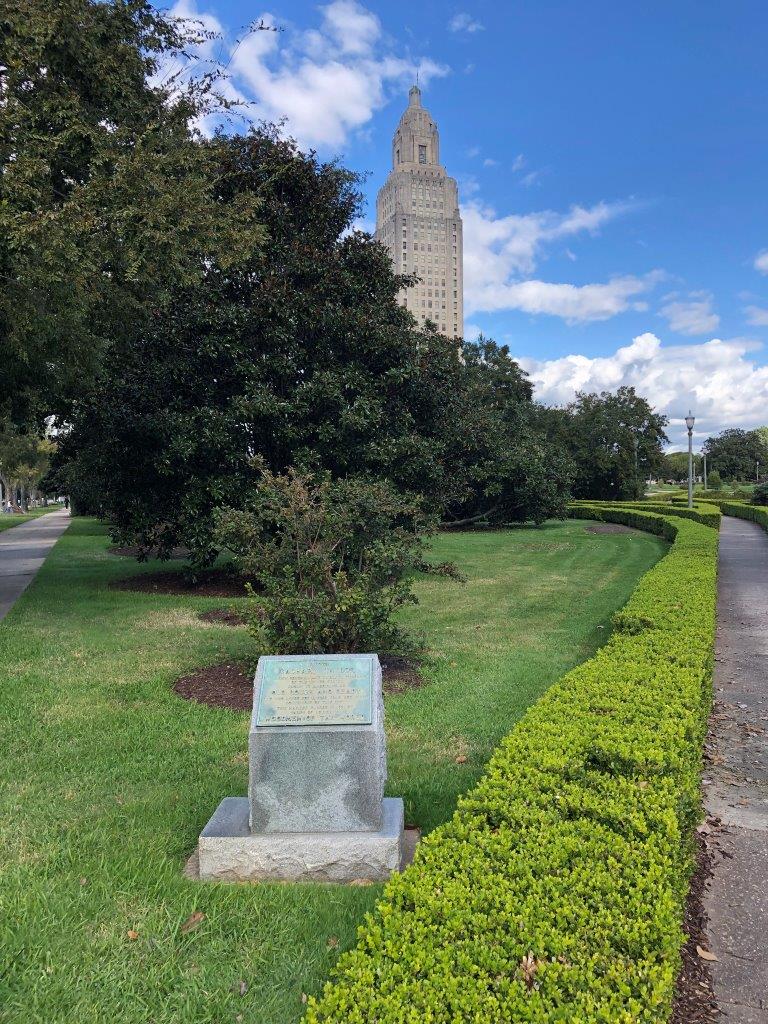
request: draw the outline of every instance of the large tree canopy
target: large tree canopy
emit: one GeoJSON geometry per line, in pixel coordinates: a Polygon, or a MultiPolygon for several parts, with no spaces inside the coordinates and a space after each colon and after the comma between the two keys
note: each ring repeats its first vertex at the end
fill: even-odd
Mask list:
{"type": "Polygon", "coordinates": [[[3,9],[3,54],[0,66],[0,244],[0,415],[26,422],[65,409],[96,371],[104,351],[115,339],[143,330],[179,285],[193,286],[201,280],[208,260],[231,264],[260,241],[251,194],[221,206],[216,201],[217,180],[207,170],[208,150],[196,142],[189,121],[216,103],[210,76],[197,78],[170,102],[170,88],[151,84],[191,40],[189,35],[157,13],[146,0],[19,0],[3,9]]]}
{"type": "Polygon", "coordinates": [[[768,471],[768,442],[762,428],[750,431],[739,429],[728,429],[713,437],[708,438],[703,447],[707,455],[710,469],[716,469],[722,479],[733,481],[755,481],[759,464],[761,473],[768,471]]]}
{"type": "Polygon", "coordinates": [[[263,250],[231,267],[210,263],[199,287],[179,288],[173,299],[153,312],[142,333],[114,344],[97,387],[76,412],[73,434],[63,448],[74,495],[80,479],[95,482],[102,506],[121,537],[160,550],[187,543],[201,563],[213,556],[212,510],[219,505],[242,506],[255,479],[252,456],[259,456],[273,473],[291,466],[328,469],[334,477],[361,476],[388,480],[402,492],[424,495],[430,507],[454,521],[481,516],[539,520],[562,510],[567,493],[567,470],[534,427],[530,384],[506,351],[488,342],[466,349],[463,360],[455,343],[431,331],[420,331],[396,298],[404,280],[394,275],[387,252],[368,236],[349,230],[360,204],[355,177],[335,164],[324,164],[265,128],[239,137],[217,137],[205,146],[216,175],[218,205],[257,196],[268,237],[263,250]]]}
{"type": "Polygon", "coordinates": [[[657,473],[663,465],[663,444],[667,439],[664,429],[667,423],[666,417],[656,414],[646,400],[637,394],[632,387],[622,386],[614,393],[589,394],[579,393],[575,401],[565,409],[549,409],[541,412],[549,437],[570,454],[575,464],[574,496],[584,498],[625,500],[641,497],[645,490],[645,480],[657,473]]]}

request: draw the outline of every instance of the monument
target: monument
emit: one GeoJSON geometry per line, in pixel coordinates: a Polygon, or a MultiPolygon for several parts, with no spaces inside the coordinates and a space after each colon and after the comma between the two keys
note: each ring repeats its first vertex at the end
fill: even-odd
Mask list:
{"type": "Polygon", "coordinates": [[[249,796],[224,798],[199,838],[199,877],[203,880],[252,881],[256,880],[327,881],[383,880],[400,867],[403,853],[403,801],[383,796],[386,762],[381,667],[376,654],[273,656],[259,658],[249,736],[249,796]]]}

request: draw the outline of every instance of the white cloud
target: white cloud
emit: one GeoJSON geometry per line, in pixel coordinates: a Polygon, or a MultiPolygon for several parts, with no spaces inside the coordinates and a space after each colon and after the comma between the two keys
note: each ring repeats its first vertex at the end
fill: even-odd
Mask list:
{"type": "Polygon", "coordinates": [[[632,300],[654,286],[661,277],[658,271],[638,277],[631,275],[615,276],[607,282],[580,286],[523,279],[533,274],[544,247],[549,243],[585,232],[594,234],[605,224],[633,208],[633,203],[599,203],[591,207],[573,206],[566,214],[549,211],[501,217],[478,201],[470,201],[463,207],[465,308],[469,316],[476,311],[516,309],[533,314],[550,314],[575,322],[606,319],[630,308],[645,308],[643,304],[632,300]]]}
{"type": "Polygon", "coordinates": [[[763,274],[768,274],[768,248],[759,252],[755,258],[754,263],[754,268],[763,274]]]}
{"type": "Polygon", "coordinates": [[[452,32],[458,33],[461,32],[472,34],[477,32],[483,30],[484,26],[469,14],[464,11],[453,16],[449,22],[448,28],[452,32]]]}
{"type": "Polygon", "coordinates": [[[554,283],[537,280],[531,280],[509,283],[499,288],[483,288],[469,307],[472,311],[479,310],[515,309],[533,315],[546,314],[562,318],[571,324],[605,320],[629,309],[642,310],[648,307],[644,302],[631,302],[632,298],[648,291],[659,278],[654,272],[640,277],[629,275],[613,278],[604,283],[592,283],[581,286],[565,283],[554,283]]]}
{"type": "Polygon", "coordinates": [[[534,170],[525,175],[520,179],[520,183],[525,187],[530,187],[537,183],[541,177],[542,171],[534,170]]]}
{"type": "Polygon", "coordinates": [[[526,159],[522,153],[518,154],[512,164],[512,171],[515,172],[521,171],[526,165],[526,159]]]}
{"type": "Polygon", "coordinates": [[[763,308],[755,305],[748,305],[744,311],[747,317],[747,322],[753,326],[768,326],[768,309],[763,308]]]}
{"type": "Polygon", "coordinates": [[[488,168],[498,166],[498,161],[492,158],[485,158],[483,162],[483,166],[488,168]]]}
{"type": "Polygon", "coordinates": [[[658,411],[678,421],[667,431],[674,442],[683,440],[682,418],[690,407],[696,416],[696,436],[703,438],[728,427],[750,428],[763,423],[768,405],[768,366],[758,366],[750,355],[762,347],[749,339],[712,340],[707,342],[683,345],[664,345],[653,333],[644,333],[609,356],[592,358],[575,354],[549,360],[518,359],[532,377],[538,399],[550,404],[564,404],[572,400],[577,391],[596,392],[615,389],[622,385],[634,386],[658,411]]]}
{"type": "MultiPolygon", "coordinates": [[[[448,68],[427,58],[416,59],[395,52],[376,15],[356,0],[333,0],[320,8],[321,16],[319,27],[305,30],[280,22],[283,32],[252,32],[239,44],[230,44],[231,89],[253,103],[252,115],[260,120],[287,121],[286,130],[305,147],[338,149],[355,133],[359,133],[378,110],[412,83],[418,73],[421,84],[448,73],[448,68]]],[[[180,0],[173,12],[176,16],[213,18],[197,12],[193,0],[180,0]]],[[[255,19],[269,26],[279,22],[267,11],[255,19]]]]}
{"type": "Polygon", "coordinates": [[[674,293],[665,297],[668,301],[659,309],[659,315],[667,319],[670,329],[674,332],[690,336],[704,335],[716,331],[720,323],[720,318],[713,308],[713,296],[707,292],[692,292],[685,298],[680,298],[674,293]]]}

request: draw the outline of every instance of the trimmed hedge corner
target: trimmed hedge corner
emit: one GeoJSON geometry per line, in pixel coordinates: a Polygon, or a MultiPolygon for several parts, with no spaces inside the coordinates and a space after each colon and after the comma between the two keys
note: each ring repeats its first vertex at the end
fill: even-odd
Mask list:
{"type": "Polygon", "coordinates": [[[532,707],[495,752],[480,783],[460,800],[453,818],[421,841],[413,865],[389,881],[377,906],[361,926],[358,946],[342,956],[321,998],[308,1001],[308,1024],[417,1024],[537,1022],[660,1022],[668,1020],[681,953],[683,911],[691,868],[691,830],[698,817],[701,752],[710,702],[718,534],[698,523],[635,510],[579,508],[578,517],[615,521],[655,532],[675,542],[667,555],[642,579],[624,609],[616,615],[613,635],[594,657],[565,676],[532,707]]]}
{"type": "Polygon", "coordinates": [[[584,499],[571,502],[568,507],[570,516],[578,518],[577,512],[572,511],[586,507],[601,508],[606,507],[646,511],[664,515],[690,519],[715,529],[719,529],[722,516],[719,507],[713,504],[697,502],[693,509],[684,508],[673,505],[665,506],[662,512],[657,502],[604,502],[584,499]]]}

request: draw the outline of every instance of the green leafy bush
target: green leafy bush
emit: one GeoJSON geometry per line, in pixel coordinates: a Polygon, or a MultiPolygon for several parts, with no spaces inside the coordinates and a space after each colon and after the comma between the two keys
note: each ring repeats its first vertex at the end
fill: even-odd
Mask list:
{"type": "Polygon", "coordinates": [[[424,536],[435,527],[417,501],[405,499],[386,482],[369,482],[354,478],[332,481],[328,475],[314,476],[291,470],[285,474],[275,474],[261,467],[261,479],[250,503],[244,509],[222,508],[216,512],[216,542],[231,551],[243,576],[257,585],[251,588],[250,624],[262,652],[298,654],[361,651],[408,653],[420,643],[392,618],[397,609],[417,601],[411,590],[411,576],[417,571],[459,576],[452,565],[435,566],[426,562],[424,536]]]}
{"type": "Polygon", "coordinates": [[[742,502],[726,501],[721,501],[719,504],[721,510],[724,515],[740,518],[755,522],[768,531],[768,509],[763,507],[742,502]]]}
{"type": "Polygon", "coordinates": [[[761,506],[768,506],[768,482],[756,486],[753,492],[752,499],[753,504],[761,506]]]}
{"type": "Polygon", "coordinates": [[[680,960],[683,911],[691,867],[691,829],[698,816],[701,751],[710,704],[718,533],[695,522],[629,509],[579,508],[578,517],[617,521],[675,539],[669,554],[641,580],[623,612],[634,628],[615,633],[593,658],[564,676],[526,715],[497,750],[479,784],[460,800],[455,816],[420,842],[413,865],[390,880],[378,905],[361,928],[357,947],[340,958],[332,981],[308,1009],[308,1024],[356,1024],[536,1022],[626,1024],[667,1021],[680,960]]]}

